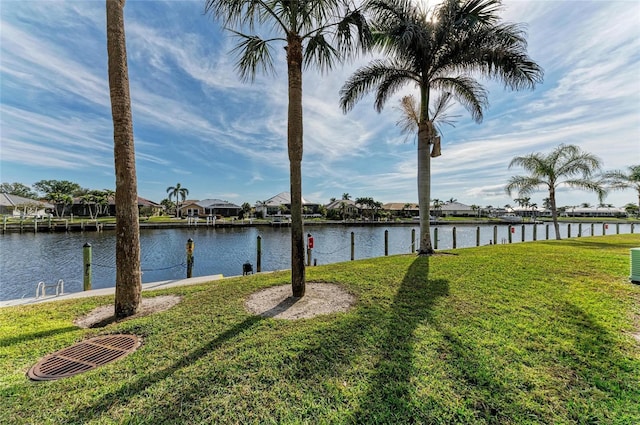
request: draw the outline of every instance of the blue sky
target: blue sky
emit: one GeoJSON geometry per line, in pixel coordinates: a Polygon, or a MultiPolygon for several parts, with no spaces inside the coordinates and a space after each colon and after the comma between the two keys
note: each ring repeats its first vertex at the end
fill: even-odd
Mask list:
{"type": "MultiPolygon", "coordinates": [[[[204,1],[127,0],[125,18],[135,138],[139,195],[158,202],[166,197],[166,188],[179,182],[190,191],[189,199],[221,198],[238,204],[263,200],[289,188],[286,137],[287,83],[283,49],[276,47],[277,76],[258,76],[253,84],[242,83],[234,69],[235,58],[230,52],[236,40],[203,12],[204,1]]],[[[501,206],[514,201],[503,192],[508,178],[522,170],[506,168],[514,156],[550,151],[561,143],[575,144],[601,158],[607,171],[640,164],[640,1],[505,1],[502,15],[505,21],[527,23],[530,56],[545,69],[545,81],[533,91],[510,92],[497,83],[487,82],[490,105],[481,124],[475,124],[464,110],[453,112],[460,114],[455,127],[443,127],[443,155],[432,162],[432,198],[457,200],[469,204],[501,206]]],[[[91,189],[114,188],[113,147],[107,67],[104,1],[66,1],[0,0],[0,181],[32,184],[43,179],[71,180],[91,189]]],[[[379,114],[373,110],[371,95],[345,116],[338,107],[338,91],[350,73],[370,59],[361,57],[324,75],[306,70],[303,82],[304,126],[303,195],[311,201],[324,203],[347,192],[354,197],[370,197],[383,202],[416,202],[416,144],[399,133],[397,103],[401,96],[415,91],[410,85],[379,114]]],[[[598,204],[595,194],[564,189],[558,193],[558,205],[598,204]]],[[[612,192],[605,201],[618,206],[638,201],[633,191],[612,192]]],[[[530,197],[540,205],[547,193],[539,192],[530,197]]]]}

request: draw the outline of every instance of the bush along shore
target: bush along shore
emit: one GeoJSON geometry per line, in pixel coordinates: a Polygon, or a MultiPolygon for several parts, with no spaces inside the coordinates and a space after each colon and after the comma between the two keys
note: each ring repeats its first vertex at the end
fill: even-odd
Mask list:
{"type": "Polygon", "coordinates": [[[22,424],[107,423],[167,424],[254,423],[361,423],[522,424],[577,423],[640,424],[640,286],[629,282],[630,249],[640,245],[638,235],[611,236],[488,246],[439,253],[431,257],[401,255],[308,268],[307,282],[335,283],[356,297],[350,311],[294,321],[266,318],[252,314],[244,307],[248,297],[264,288],[289,284],[290,272],[259,274],[149,293],[143,296],[180,295],[183,301],[166,311],[90,329],[78,328],[73,321],[101,306],[113,304],[113,297],[98,297],[0,309],[0,423],[22,424]],[[142,347],[122,359],[74,377],[46,382],[31,382],[24,373],[42,357],[86,338],[109,334],[132,334],[142,338],[142,347]]]}

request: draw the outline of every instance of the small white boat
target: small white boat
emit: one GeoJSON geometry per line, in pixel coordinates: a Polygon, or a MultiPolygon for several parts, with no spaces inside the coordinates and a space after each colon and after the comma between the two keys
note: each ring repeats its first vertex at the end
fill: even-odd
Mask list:
{"type": "Polygon", "coordinates": [[[512,213],[508,213],[498,217],[500,220],[511,223],[519,223],[523,221],[522,217],[512,213]]]}

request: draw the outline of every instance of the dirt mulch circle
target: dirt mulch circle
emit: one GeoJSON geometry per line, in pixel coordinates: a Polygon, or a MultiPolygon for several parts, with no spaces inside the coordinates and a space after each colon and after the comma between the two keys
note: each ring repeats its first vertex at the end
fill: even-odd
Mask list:
{"type": "Polygon", "coordinates": [[[292,296],[292,289],[290,284],[267,288],[251,295],[245,302],[245,307],[249,312],[264,317],[293,320],[340,312],[348,311],[356,302],[356,297],[345,290],[339,285],[330,283],[308,282],[306,286],[305,295],[299,299],[292,296]]]}
{"type": "MultiPolygon", "coordinates": [[[[178,304],[183,298],[175,295],[167,295],[147,298],[142,298],[140,306],[136,314],[128,317],[124,320],[146,316],[155,313],[165,311],[178,304]]],[[[74,320],[74,324],[82,328],[94,328],[103,327],[109,324],[117,321],[114,315],[114,305],[99,306],[86,315],[74,320]]]]}

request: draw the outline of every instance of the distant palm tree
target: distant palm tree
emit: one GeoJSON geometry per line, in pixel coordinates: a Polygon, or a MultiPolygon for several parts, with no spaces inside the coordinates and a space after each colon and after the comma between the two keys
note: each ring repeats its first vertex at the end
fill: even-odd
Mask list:
{"type": "Polygon", "coordinates": [[[141,281],[139,219],[133,126],[132,121],[124,22],[124,10],[125,0],[106,0],[106,18],[109,86],[114,132],[114,153],[116,188],[115,193],[116,217],[116,269],[115,318],[121,318],[131,316],[137,312],[141,301],[141,281]]]}
{"type": "Polygon", "coordinates": [[[346,202],[342,201],[340,203],[340,208],[342,220],[345,220],[346,218],[346,210],[347,206],[346,202]]]}
{"type": "Polygon", "coordinates": [[[240,40],[235,50],[240,56],[236,67],[243,79],[252,81],[259,70],[269,73],[273,72],[272,45],[281,42],[285,44],[288,79],[288,125],[287,138],[290,167],[291,221],[291,275],[293,297],[302,297],[305,293],[305,245],[302,212],[302,185],[301,166],[303,148],[302,68],[314,65],[322,71],[328,71],[348,53],[352,52],[362,43],[366,45],[370,36],[364,17],[359,9],[354,9],[350,0],[324,0],[320,1],[286,0],[206,0],[205,11],[223,20],[225,27],[230,28],[240,40]],[[238,27],[266,30],[271,29],[273,35],[265,38],[255,34],[243,34],[238,27]]]}
{"type": "Polygon", "coordinates": [[[620,170],[610,171],[603,174],[604,181],[610,189],[615,190],[634,189],[638,197],[638,211],[640,211],[640,165],[633,165],[628,168],[628,172],[620,170]]]}
{"type": "Polygon", "coordinates": [[[480,216],[480,212],[481,208],[479,205],[472,204],[474,205],[471,205],[471,208],[478,217],[480,216]]]}
{"type": "Polygon", "coordinates": [[[410,210],[412,205],[409,203],[405,203],[402,208],[403,216],[409,217],[410,215],[409,209],[410,210]]]}
{"type": "Polygon", "coordinates": [[[252,209],[250,204],[248,202],[244,202],[241,206],[241,210],[243,218],[250,216],[251,212],[252,209]]]}
{"type": "Polygon", "coordinates": [[[445,203],[441,200],[436,198],[432,200],[434,210],[438,213],[438,217],[442,215],[442,207],[444,204],[445,203]]]}
{"type": "Polygon", "coordinates": [[[416,85],[420,94],[418,145],[418,191],[420,214],[420,255],[431,255],[434,251],[431,244],[429,223],[430,201],[431,158],[440,155],[440,142],[429,110],[432,92],[448,94],[466,108],[476,122],[481,122],[487,102],[487,92],[471,75],[484,76],[501,80],[512,89],[531,88],[542,79],[542,69],[527,56],[524,32],[519,25],[500,23],[497,12],[500,4],[497,0],[448,0],[436,7],[432,14],[413,0],[371,0],[366,4],[373,15],[374,44],[385,57],[357,70],[344,85],[341,91],[341,105],[344,112],[350,111],[362,97],[371,91],[376,90],[374,106],[380,112],[389,98],[406,85],[416,85]]]}
{"type": "Polygon", "coordinates": [[[510,178],[505,190],[510,196],[513,191],[517,191],[521,195],[527,195],[542,187],[548,189],[551,211],[557,240],[561,239],[557,218],[556,195],[557,188],[562,185],[596,192],[601,200],[604,195],[604,191],[600,182],[596,181],[590,177],[601,168],[601,162],[595,155],[581,151],[578,146],[561,144],[549,154],[535,153],[524,156],[519,156],[512,159],[509,168],[520,166],[530,173],[525,176],[514,176],[510,178]]]}
{"type": "Polygon", "coordinates": [[[343,193],[342,196],[341,200],[349,200],[353,197],[348,193],[343,193]]]}
{"type": "Polygon", "coordinates": [[[171,186],[166,189],[170,200],[173,196],[176,200],[176,217],[180,217],[180,200],[185,201],[189,193],[189,189],[182,187],[180,183],[177,183],[176,186],[171,186]]]}

